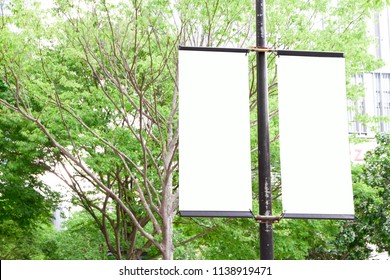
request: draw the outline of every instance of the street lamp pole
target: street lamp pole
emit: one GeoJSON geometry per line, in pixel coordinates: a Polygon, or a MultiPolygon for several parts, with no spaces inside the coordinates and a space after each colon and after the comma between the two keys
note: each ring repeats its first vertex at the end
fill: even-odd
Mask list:
{"type": "MultiPolygon", "coordinates": [[[[260,216],[272,216],[272,203],[271,180],[270,154],[269,135],[268,93],[267,74],[267,59],[266,52],[257,52],[257,111],[258,133],[258,165],[259,187],[259,196],[260,216]]],[[[260,222],[260,259],[265,260],[274,260],[273,229],[272,222],[260,222]]],[[[258,48],[266,48],[266,35],[265,12],[265,0],[256,0],[256,44],[258,48]]]]}

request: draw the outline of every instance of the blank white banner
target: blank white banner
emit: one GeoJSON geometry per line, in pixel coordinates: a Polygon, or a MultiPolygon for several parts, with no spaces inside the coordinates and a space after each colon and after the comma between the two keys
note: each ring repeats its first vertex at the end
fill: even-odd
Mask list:
{"type": "Polygon", "coordinates": [[[332,53],[292,52],[286,51],[278,53],[277,67],[278,71],[279,105],[280,140],[282,186],[282,197],[283,209],[286,218],[350,219],[354,217],[353,195],[350,164],[347,111],[345,72],[345,60],[342,54],[332,53]]]}
{"type": "Polygon", "coordinates": [[[252,202],[251,187],[250,130],[249,102],[248,60],[246,51],[237,49],[191,48],[183,48],[179,49],[179,123],[180,129],[179,152],[179,209],[182,216],[239,217],[251,217],[252,202]]]}

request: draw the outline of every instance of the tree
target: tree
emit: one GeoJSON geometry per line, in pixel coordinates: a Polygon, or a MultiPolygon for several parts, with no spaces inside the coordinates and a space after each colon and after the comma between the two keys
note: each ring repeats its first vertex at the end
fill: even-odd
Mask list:
{"type": "MultiPolygon", "coordinates": [[[[110,259],[110,256],[116,257],[106,249],[106,244],[105,239],[93,217],[87,211],[83,210],[83,211],[76,212],[64,222],[60,231],[55,232],[49,239],[54,243],[52,255],[53,255],[55,259],[64,260],[93,260],[110,259]]],[[[114,236],[113,232],[110,232],[111,239],[114,236]]]]}
{"type": "Polygon", "coordinates": [[[370,240],[369,241],[376,245],[379,251],[390,251],[390,168],[390,135],[388,134],[379,134],[377,137],[378,146],[365,157],[365,163],[361,177],[361,181],[367,186],[371,187],[373,192],[377,194],[377,197],[369,200],[361,204],[358,210],[363,214],[360,214],[368,220],[366,222],[369,227],[370,240]]]}
{"type": "Polygon", "coordinates": [[[364,165],[354,167],[354,188],[355,210],[355,218],[354,222],[337,222],[338,229],[336,237],[328,243],[322,244],[316,248],[312,248],[310,254],[311,258],[342,259],[368,259],[373,250],[372,245],[374,245],[379,252],[389,251],[390,247],[389,231],[389,218],[390,204],[389,197],[390,139],[390,134],[380,134],[376,136],[378,145],[373,151],[366,153],[364,165]]]}
{"type": "MultiPolygon", "coordinates": [[[[38,247],[38,241],[35,237],[40,228],[50,223],[52,218],[52,214],[59,203],[60,196],[41,181],[39,177],[49,168],[46,159],[55,155],[50,153],[47,149],[47,140],[39,135],[34,127],[29,122],[10,111],[0,107],[0,259],[26,259],[39,258],[42,254],[38,247]]],[[[0,97],[3,98],[8,92],[8,88],[0,82],[0,97]]]]}
{"type": "Polygon", "coordinates": [[[51,212],[58,202],[58,196],[39,180],[38,175],[43,174],[47,167],[44,161],[48,155],[42,153],[45,143],[40,142],[41,139],[34,137],[34,129],[30,123],[11,114],[0,115],[0,172],[1,176],[0,183],[0,221],[8,220],[12,220],[24,228],[34,228],[34,223],[38,220],[46,220],[51,218],[51,212]],[[14,118],[8,118],[12,115],[14,118]]]}
{"type": "Polygon", "coordinates": [[[9,90],[1,100],[4,110],[12,111],[32,123],[49,141],[52,149],[58,151],[59,157],[51,161],[62,167],[65,172],[58,174],[75,192],[77,201],[92,215],[105,237],[109,248],[118,258],[138,258],[142,251],[153,245],[158,248],[164,259],[172,259],[172,223],[177,201],[173,171],[177,168],[175,158],[178,140],[177,112],[177,89],[175,83],[175,39],[171,37],[166,18],[169,14],[168,4],[160,1],[131,1],[114,6],[105,2],[84,1],[84,6],[77,7],[66,1],[58,1],[57,5],[55,23],[46,26],[42,20],[43,12],[37,12],[24,5],[23,1],[13,1],[10,8],[14,15],[3,18],[1,59],[4,67],[1,71],[1,78],[9,90]],[[111,227],[115,233],[115,240],[111,241],[107,231],[111,227]],[[84,179],[90,187],[80,185],[80,179],[84,179]],[[145,241],[140,246],[136,239],[142,237],[145,241]],[[126,246],[126,256],[122,256],[122,245],[126,246]],[[10,30],[9,25],[15,26],[17,32],[10,30]],[[101,218],[94,214],[96,210],[101,213],[101,218]],[[117,213],[113,218],[109,212],[117,213]]]}
{"type": "MultiPolygon", "coordinates": [[[[60,157],[52,161],[57,166],[50,171],[63,170],[58,176],[75,192],[75,202],[83,206],[95,220],[106,240],[108,248],[118,258],[137,258],[152,246],[158,249],[165,259],[173,258],[172,223],[177,203],[177,145],[178,141],[176,68],[177,64],[177,45],[179,41],[186,42],[183,29],[192,25],[184,15],[179,25],[172,24],[173,13],[171,4],[158,1],[124,1],[116,5],[105,1],[84,1],[84,5],[76,6],[68,1],[58,1],[54,10],[55,18],[50,25],[43,25],[44,14],[23,5],[23,1],[13,1],[10,9],[14,14],[5,19],[2,30],[2,61],[5,66],[1,78],[9,89],[8,95],[0,101],[4,107],[31,122],[49,140],[52,150],[58,151],[60,157]],[[114,233],[113,241],[108,233],[111,228],[114,233]],[[145,241],[140,246],[139,238],[145,241]],[[15,26],[13,32],[8,26],[15,26]],[[121,248],[126,248],[123,256],[121,248]],[[97,210],[102,216],[96,215],[97,210]]],[[[217,0],[210,8],[208,19],[218,11],[223,16],[225,11],[221,11],[217,0]]],[[[236,7],[233,16],[225,18],[233,25],[240,18],[236,7]]],[[[187,1],[178,1],[178,5],[193,5],[187,1]]],[[[222,29],[213,20],[212,25],[222,29]]],[[[202,2],[198,1],[198,9],[202,2]]]]}

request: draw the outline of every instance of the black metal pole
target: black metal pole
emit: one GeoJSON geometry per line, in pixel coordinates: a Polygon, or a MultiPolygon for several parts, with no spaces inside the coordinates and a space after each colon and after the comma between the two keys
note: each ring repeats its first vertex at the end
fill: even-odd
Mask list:
{"type": "MultiPolygon", "coordinates": [[[[270,158],[269,133],[268,95],[267,72],[267,65],[266,52],[257,52],[257,110],[258,132],[258,165],[259,187],[259,199],[260,209],[259,214],[262,216],[272,216],[272,211],[271,177],[270,158]]],[[[273,229],[272,222],[268,223],[260,223],[260,259],[265,260],[274,260],[273,235],[273,229]]],[[[266,48],[265,4],[265,0],[256,0],[256,41],[257,47],[262,47],[266,48]]]]}

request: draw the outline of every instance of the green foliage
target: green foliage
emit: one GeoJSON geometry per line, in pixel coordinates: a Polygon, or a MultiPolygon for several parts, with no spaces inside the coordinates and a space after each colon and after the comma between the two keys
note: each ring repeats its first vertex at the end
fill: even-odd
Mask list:
{"type": "Polygon", "coordinates": [[[336,238],[327,242],[320,247],[312,248],[309,257],[317,259],[368,259],[372,251],[371,245],[375,245],[378,252],[389,251],[390,247],[390,226],[389,220],[390,202],[389,198],[390,154],[390,134],[381,134],[377,136],[378,146],[372,151],[367,153],[364,164],[353,168],[354,188],[355,216],[354,222],[339,222],[335,224],[338,228],[336,238]]]}
{"type": "Polygon", "coordinates": [[[17,223],[10,221],[0,224],[0,259],[46,260],[94,260],[116,258],[109,256],[105,241],[98,228],[95,222],[87,212],[83,211],[74,213],[63,225],[63,228],[59,231],[54,229],[53,225],[42,225],[36,224],[36,229],[28,231],[19,227],[17,223]]]}
{"type": "Polygon", "coordinates": [[[313,249],[325,247],[328,251],[328,246],[323,244],[335,239],[338,232],[337,222],[331,221],[301,220],[282,220],[279,224],[275,225],[275,259],[294,260],[312,259],[310,253],[313,249]]]}
{"type": "Polygon", "coordinates": [[[108,259],[109,257],[106,243],[96,223],[86,211],[75,212],[63,225],[63,228],[59,231],[55,233],[55,252],[56,259],[65,260],[91,260],[108,259]]]}
{"type": "Polygon", "coordinates": [[[59,200],[58,194],[51,190],[39,180],[38,175],[42,175],[48,168],[49,160],[50,155],[55,158],[55,153],[50,151],[47,147],[47,141],[30,123],[5,109],[0,108],[0,151],[0,222],[11,220],[17,223],[20,227],[33,228],[36,222],[50,220],[52,212],[59,200]]]}
{"type": "Polygon", "coordinates": [[[175,246],[175,259],[200,260],[235,260],[258,259],[259,250],[258,227],[255,221],[251,219],[214,219],[194,218],[190,219],[186,218],[178,218],[175,222],[175,230],[174,234],[175,246]]]}
{"type": "Polygon", "coordinates": [[[184,28],[181,37],[181,44],[188,46],[205,46],[222,47],[228,44],[240,47],[246,47],[250,44],[252,44],[250,35],[251,31],[251,25],[254,21],[253,1],[248,0],[240,1],[218,0],[211,0],[207,1],[201,0],[178,0],[175,6],[177,10],[182,24],[184,28]]]}
{"type": "Polygon", "coordinates": [[[52,225],[42,224],[36,223],[34,230],[29,230],[20,226],[11,220],[0,222],[0,260],[46,260],[57,259],[56,251],[57,249],[57,245],[55,239],[55,231],[52,225]]]}
{"type": "Polygon", "coordinates": [[[43,241],[37,235],[42,227],[50,223],[54,209],[59,202],[59,195],[41,182],[38,176],[42,174],[48,168],[45,161],[50,155],[50,150],[44,148],[46,143],[40,134],[27,122],[7,112],[8,113],[0,115],[0,259],[41,259],[46,257],[41,246],[43,241]]]}
{"type": "MultiPolygon", "coordinates": [[[[168,1],[124,1],[115,4],[110,1],[83,1],[83,8],[75,11],[73,1],[57,1],[50,15],[21,1],[13,1],[10,16],[4,19],[0,36],[1,43],[0,58],[5,67],[0,70],[2,85],[1,99],[6,107],[33,121],[33,127],[46,134],[46,144],[35,148],[41,153],[46,149],[56,151],[55,146],[59,149],[59,156],[43,162],[58,164],[76,174],[66,181],[75,194],[74,201],[88,211],[103,234],[115,230],[115,236],[110,240],[106,239],[108,246],[115,247],[115,243],[123,241],[129,248],[133,243],[127,238],[136,238],[141,227],[156,236],[149,238],[162,241],[159,209],[165,197],[161,197],[162,189],[172,180],[177,185],[177,175],[171,175],[176,166],[165,164],[166,157],[175,157],[176,144],[170,138],[177,127],[177,116],[172,113],[175,103],[172,96],[176,94],[174,79],[176,64],[173,51],[176,47],[176,40],[169,19],[172,15],[168,1]],[[118,213],[101,219],[93,213],[97,209],[106,215],[107,209],[113,209],[118,213]],[[81,178],[89,183],[89,189],[79,188],[81,178]],[[147,224],[151,218],[154,222],[154,228],[147,224]],[[106,186],[106,192],[98,187],[106,186]],[[73,161],[71,167],[67,160],[73,161]],[[144,211],[145,207],[153,210],[144,211]]],[[[135,257],[138,248],[123,249],[133,251],[130,257],[135,257]]],[[[141,248],[148,242],[135,242],[141,248]]]]}
{"type": "Polygon", "coordinates": [[[378,246],[379,251],[380,250],[390,251],[390,134],[379,134],[377,137],[377,142],[378,146],[371,152],[369,152],[365,158],[365,163],[361,177],[362,183],[366,184],[366,188],[370,187],[373,188],[365,193],[372,194],[370,199],[367,199],[365,203],[360,203],[358,209],[361,213],[363,220],[369,227],[370,240],[369,241],[378,246]]]}
{"type": "MultiPolygon", "coordinates": [[[[55,158],[55,152],[50,150],[47,146],[47,141],[34,126],[8,110],[0,108],[0,231],[0,259],[29,259],[42,258],[43,253],[40,247],[40,241],[36,236],[38,229],[51,221],[52,214],[59,201],[59,195],[41,182],[39,178],[48,168],[49,158],[55,158]]],[[[2,83],[0,89],[0,95],[7,95],[8,88],[2,83]]]]}

